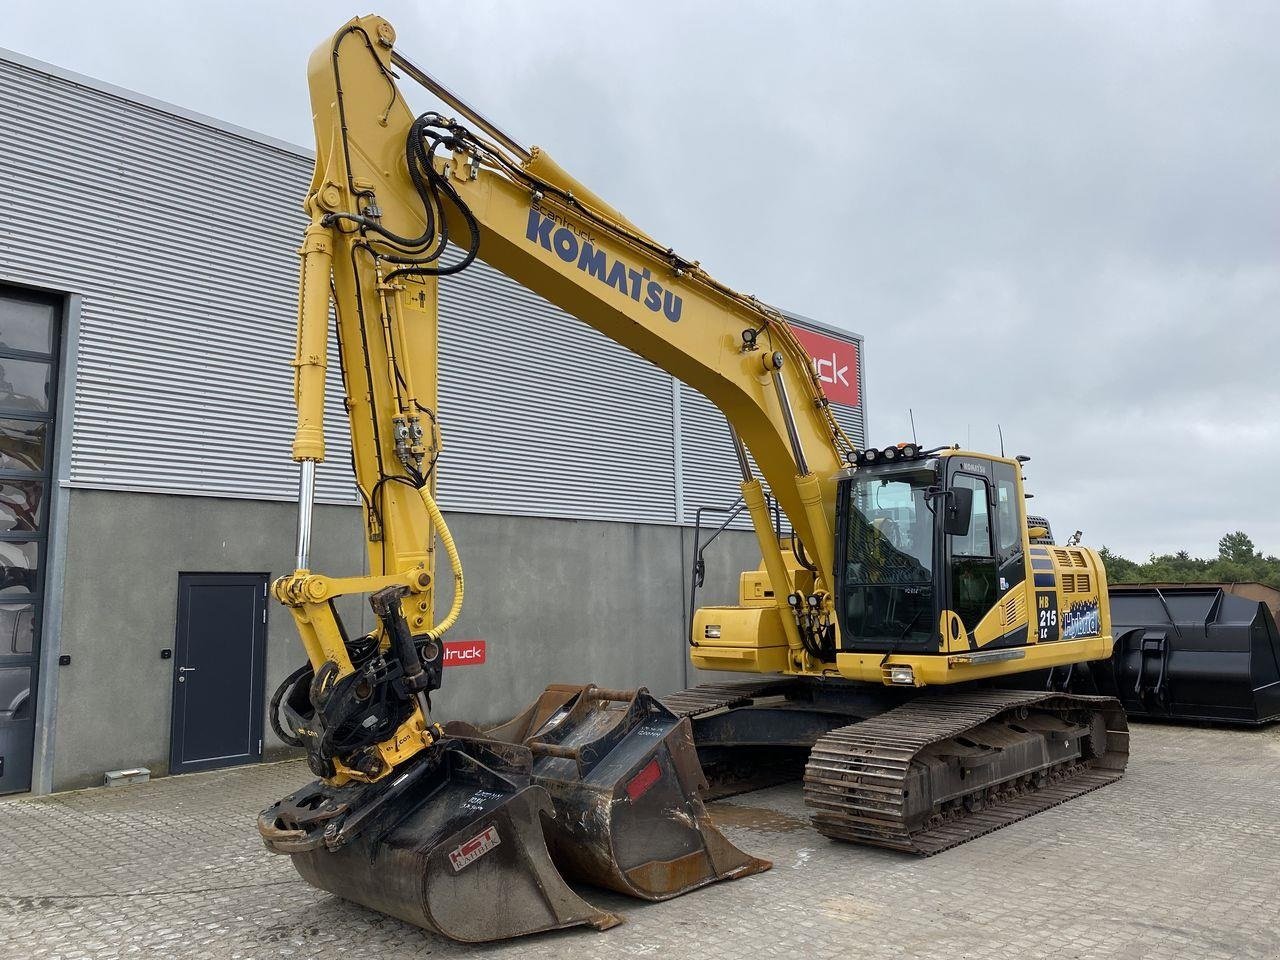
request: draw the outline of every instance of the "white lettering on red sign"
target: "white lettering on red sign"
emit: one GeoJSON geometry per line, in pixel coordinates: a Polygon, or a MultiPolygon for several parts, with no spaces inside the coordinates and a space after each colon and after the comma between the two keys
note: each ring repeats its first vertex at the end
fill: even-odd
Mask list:
{"type": "Polygon", "coordinates": [[[464,666],[481,665],[486,662],[486,641],[482,639],[473,639],[469,640],[449,641],[444,642],[444,652],[443,665],[447,667],[452,666],[464,666]]]}
{"type": "Polygon", "coordinates": [[[856,341],[840,339],[793,326],[792,331],[814,360],[817,373],[827,396],[832,402],[855,406],[860,402],[858,384],[858,347],[856,341]]]}
{"type": "Polygon", "coordinates": [[[500,839],[495,826],[490,826],[482,832],[449,853],[449,860],[455,872],[459,872],[467,866],[500,844],[500,839]]]}

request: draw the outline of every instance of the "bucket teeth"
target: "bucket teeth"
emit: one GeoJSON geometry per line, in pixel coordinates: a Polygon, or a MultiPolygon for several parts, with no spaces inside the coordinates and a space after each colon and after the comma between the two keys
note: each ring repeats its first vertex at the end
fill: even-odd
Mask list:
{"type": "Polygon", "coordinates": [[[299,873],[312,885],[343,898],[463,942],[484,942],[579,925],[605,929],[621,921],[617,916],[595,908],[572,892],[550,860],[541,824],[555,813],[546,790],[530,781],[528,752],[508,745],[451,738],[440,743],[386,787],[380,783],[336,788],[314,783],[269,808],[260,817],[259,828],[269,849],[290,854],[299,873]]]}
{"type": "Polygon", "coordinates": [[[548,846],[558,869],[568,877],[646,900],[665,900],[716,881],[747,876],[768,869],[772,864],[739,851],[713,824],[699,796],[706,787],[687,719],[676,716],[645,690],[620,691],[553,686],[512,722],[485,735],[519,736],[533,755],[533,781],[547,790],[556,809],[555,819],[546,825],[548,846]]]}

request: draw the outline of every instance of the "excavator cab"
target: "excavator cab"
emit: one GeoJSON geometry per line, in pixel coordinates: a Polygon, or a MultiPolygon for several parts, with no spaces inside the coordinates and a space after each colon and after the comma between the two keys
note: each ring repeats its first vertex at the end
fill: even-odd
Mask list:
{"type": "Polygon", "coordinates": [[[841,634],[837,659],[843,676],[887,683],[946,684],[993,675],[1016,661],[1022,671],[1109,657],[1111,642],[1105,571],[1096,553],[1085,548],[1041,543],[1043,530],[1026,516],[1021,467],[1027,458],[1007,458],[950,448],[922,451],[911,445],[862,452],[857,466],[841,473],[838,484],[835,607],[841,634]]]}
{"type": "Polygon", "coordinates": [[[1026,525],[1016,461],[954,451],[922,453],[912,445],[879,451],[840,479],[837,519],[838,610],[843,649],[865,651],[939,650],[941,621],[950,611],[971,631],[1010,588],[1024,578],[1026,525]]]}

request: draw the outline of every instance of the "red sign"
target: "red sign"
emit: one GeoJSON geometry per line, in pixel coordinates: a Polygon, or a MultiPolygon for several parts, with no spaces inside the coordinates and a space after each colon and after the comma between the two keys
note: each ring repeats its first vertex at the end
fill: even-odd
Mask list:
{"type": "Polygon", "coordinates": [[[633,803],[641,797],[661,778],[661,768],[656,758],[649,763],[627,783],[626,790],[630,799],[633,803]]]}
{"type": "Polygon", "coordinates": [[[471,640],[449,641],[444,642],[444,654],[443,665],[447,667],[452,666],[460,666],[483,665],[486,660],[486,641],[481,638],[471,640]]]}
{"type": "Polygon", "coordinates": [[[813,358],[825,393],[832,402],[854,406],[859,405],[858,372],[859,356],[856,342],[814,332],[792,325],[792,329],[796,337],[813,358]]]}
{"type": "Polygon", "coordinates": [[[495,826],[491,825],[475,837],[449,852],[449,858],[454,871],[458,872],[500,844],[500,837],[495,826]]]}

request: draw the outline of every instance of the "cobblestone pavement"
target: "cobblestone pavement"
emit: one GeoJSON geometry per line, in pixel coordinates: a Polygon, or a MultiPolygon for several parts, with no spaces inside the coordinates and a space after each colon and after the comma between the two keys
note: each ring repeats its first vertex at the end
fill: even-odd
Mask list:
{"type": "Polygon", "coordinates": [[[298,880],[286,858],[267,854],[258,840],[253,822],[258,810],[308,779],[304,765],[291,762],[163,779],[144,785],[0,802],[0,958],[164,957],[223,958],[388,958],[480,954],[497,957],[647,957],[707,959],[736,957],[977,958],[1280,958],[1280,730],[1236,731],[1141,725],[1135,728],[1130,773],[1119,783],[928,860],[828,842],[808,827],[798,786],[781,787],[711,805],[713,814],[740,847],[774,861],[774,869],[757,877],[714,886],[665,904],[642,904],[586,890],[595,903],[625,913],[628,922],[606,933],[575,930],[482,947],[464,947],[318,892],[298,880]]]}

